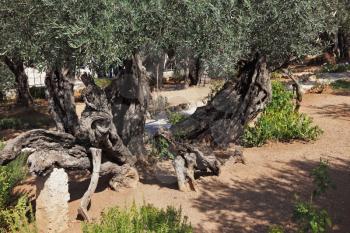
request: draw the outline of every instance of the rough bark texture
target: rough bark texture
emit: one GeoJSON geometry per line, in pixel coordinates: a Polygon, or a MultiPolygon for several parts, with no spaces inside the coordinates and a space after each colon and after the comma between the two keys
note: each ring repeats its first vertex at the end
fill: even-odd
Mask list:
{"type": "Polygon", "coordinates": [[[74,95],[73,89],[74,87],[74,75],[71,70],[67,67],[61,67],[63,68],[49,70],[46,75],[45,82],[49,104],[50,110],[56,124],[56,126],[59,131],[69,133],[73,135],[77,133],[79,128],[78,119],[75,108],[74,95]]]}
{"type": "MultiPolygon", "coordinates": [[[[219,175],[221,166],[232,156],[220,159],[211,153],[206,155],[197,147],[184,142],[180,142],[175,140],[169,132],[160,132],[154,139],[162,138],[166,140],[170,145],[169,150],[176,156],[173,163],[177,177],[178,185],[179,190],[186,192],[187,191],[197,191],[195,179],[195,176],[201,176],[201,174],[219,175]]],[[[234,157],[240,157],[242,162],[243,160],[242,153],[235,152],[234,157]]]]}
{"type": "Polygon", "coordinates": [[[136,162],[136,158],[124,144],[122,140],[119,136],[113,120],[113,115],[111,110],[111,106],[108,101],[105,92],[95,84],[91,76],[83,74],[81,78],[86,87],[82,95],[86,106],[81,115],[80,122],[80,130],[78,134],[79,138],[89,142],[92,146],[103,149],[107,156],[121,164],[128,163],[132,165],[136,162]]]}
{"type": "Polygon", "coordinates": [[[145,154],[143,136],[144,138],[144,132],[145,118],[149,97],[149,88],[146,71],[142,64],[139,54],[135,53],[132,58],[124,62],[124,68],[120,73],[116,80],[114,80],[110,87],[106,89],[109,100],[112,105],[113,121],[117,129],[118,135],[120,135],[124,144],[127,146],[131,153],[136,155],[141,161],[145,154]]]}
{"type": "Polygon", "coordinates": [[[90,162],[85,148],[77,143],[75,138],[70,134],[59,132],[39,129],[28,131],[13,139],[8,141],[5,147],[0,154],[0,165],[3,165],[13,160],[24,150],[31,154],[28,159],[30,168],[30,172],[40,174],[49,170],[55,165],[57,165],[63,168],[72,169],[86,169],[90,167],[90,162]]]}
{"type": "Polygon", "coordinates": [[[265,107],[271,98],[271,85],[265,59],[266,58],[257,56],[253,61],[247,62],[243,65],[236,79],[228,81],[206,106],[198,108],[195,113],[185,120],[173,126],[171,130],[174,135],[181,135],[182,138],[189,139],[201,139],[206,138],[220,146],[225,147],[231,142],[235,142],[240,138],[243,133],[245,125],[256,117],[265,107]]]}
{"type": "Polygon", "coordinates": [[[31,95],[29,90],[28,77],[25,72],[25,68],[23,62],[20,60],[11,59],[7,57],[4,57],[4,61],[5,63],[15,76],[16,87],[17,93],[17,97],[16,102],[17,104],[22,106],[29,107],[33,105],[33,99],[31,95]]]}

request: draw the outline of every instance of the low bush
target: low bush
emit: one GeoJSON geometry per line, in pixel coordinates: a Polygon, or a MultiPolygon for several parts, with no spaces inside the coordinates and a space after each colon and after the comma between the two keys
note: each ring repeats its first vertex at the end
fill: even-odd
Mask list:
{"type": "Polygon", "coordinates": [[[33,86],[29,88],[31,96],[35,99],[46,99],[45,87],[39,87],[33,86]]]}
{"type": "Polygon", "coordinates": [[[23,127],[23,123],[20,119],[12,117],[8,117],[10,118],[4,118],[0,119],[0,130],[7,129],[17,129],[21,127],[22,125],[23,127]]]}
{"type": "Polygon", "coordinates": [[[151,143],[152,148],[151,155],[161,159],[174,159],[175,156],[169,151],[170,144],[169,143],[166,139],[160,136],[154,138],[151,143]]]}
{"type": "Polygon", "coordinates": [[[167,116],[170,124],[174,125],[186,119],[187,118],[186,115],[179,112],[175,112],[167,111],[167,116]]]}
{"type": "Polygon", "coordinates": [[[156,208],[151,205],[145,205],[139,208],[134,205],[128,210],[122,210],[118,208],[112,208],[103,214],[100,223],[83,224],[83,233],[119,233],[145,233],[149,232],[169,233],[189,233],[193,232],[191,225],[187,221],[187,217],[182,217],[181,208],[179,211],[169,206],[166,210],[156,208]]]}
{"type": "Polygon", "coordinates": [[[95,78],[94,80],[96,85],[103,89],[107,87],[111,84],[112,80],[108,78],[95,78]]]}
{"type": "Polygon", "coordinates": [[[13,233],[13,232],[20,233],[38,233],[36,225],[32,208],[27,197],[22,195],[18,200],[15,206],[5,208],[0,210],[0,232],[4,232],[13,233]]]}
{"type": "Polygon", "coordinates": [[[345,63],[343,64],[327,64],[322,66],[321,72],[326,73],[338,73],[350,71],[350,64],[345,63]]]}
{"type": "Polygon", "coordinates": [[[23,154],[17,159],[5,166],[0,166],[0,208],[3,208],[12,204],[12,202],[13,202],[11,193],[13,188],[21,181],[25,178],[27,174],[27,170],[25,165],[27,156],[23,154]]]}
{"type": "Polygon", "coordinates": [[[272,100],[258,119],[254,127],[248,126],[245,130],[243,138],[243,144],[248,147],[257,146],[261,146],[270,140],[281,141],[289,141],[297,139],[302,140],[315,140],[323,131],[317,126],[313,126],[312,119],[304,114],[295,111],[295,107],[293,103],[293,95],[291,91],[286,90],[282,83],[273,80],[272,85],[273,93],[272,100]]]}
{"type": "Polygon", "coordinates": [[[336,90],[350,90],[350,81],[344,80],[338,80],[336,81],[332,83],[331,82],[331,87],[336,90]]]}
{"type": "MultiPolygon", "coordinates": [[[[293,220],[296,224],[297,232],[304,233],[324,233],[329,232],[332,225],[331,219],[326,209],[319,208],[318,206],[314,204],[314,200],[327,192],[331,188],[335,188],[335,187],[329,175],[328,168],[328,162],[321,160],[319,165],[311,171],[311,177],[313,178],[314,190],[310,195],[310,199],[306,201],[302,200],[297,200],[294,206],[293,216],[293,220]]],[[[269,233],[283,233],[285,232],[282,226],[272,226],[269,231],[269,233]]]]}
{"type": "Polygon", "coordinates": [[[0,166],[0,232],[8,232],[31,233],[35,233],[37,232],[34,220],[33,215],[32,209],[26,196],[14,195],[12,192],[14,187],[21,181],[25,178],[27,174],[26,163],[27,155],[21,155],[20,157],[12,162],[5,166],[0,166]]]}
{"type": "Polygon", "coordinates": [[[0,151],[4,149],[2,148],[4,148],[6,144],[2,141],[0,139],[0,151]]]}

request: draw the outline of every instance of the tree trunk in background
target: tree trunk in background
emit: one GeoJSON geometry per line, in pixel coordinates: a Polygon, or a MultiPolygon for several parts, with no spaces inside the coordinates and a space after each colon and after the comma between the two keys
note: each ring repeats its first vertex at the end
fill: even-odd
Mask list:
{"type": "Polygon", "coordinates": [[[124,61],[124,67],[119,76],[106,90],[107,95],[112,107],[113,119],[115,125],[116,125],[118,133],[122,137],[123,142],[132,153],[138,157],[138,160],[143,160],[144,156],[146,155],[144,145],[144,135],[145,117],[150,93],[148,79],[146,69],[142,66],[142,62],[138,53],[135,53],[131,59],[124,61]]]}
{"type": "Polygon", "coordinates": [[[339,57],[341,61],[345,61],[350,62],[350,33],[343,30],[344,29],[339,29],[338,34],[338,41],[339,57]]]}
{"type": "Polygon", "coordinates": [[[204,79],[205,68],[203,60],[200,55],[197,57],[192,57],[189,62],[189,72],[190,86],[192,86],[199,85],[202,81],[203,77],[204,79]]]}
{"type": "Polygon", "coordinates": [[[173,135],[181,135],[182,138],[196,140],[200,140],[204,139],[209,140],[215,144],[220,146],[225,147],[232,142],[236,142],[242,135],[245,127],[247,123],[255,118],[265,107],[271,98],[271,84],[268,71],[266,67],[266,62],[264,57],[257,56],[253,61],[246,62],[242,67],[237,78],[233,80],[228,81],[206,106],[198,108],[195,113],[185,120],[175,125],[171,129],[173,135]]]}
{"type": "Polygon", "coordinates": [[[48,70],[45,79],[45,83],[47,91],[48,99],[49,103],[50,111],[56,124],[57,129],[62,132],[70,133],[75,136],[78,131],[79,127],[78,118],[76,111],[74,97],[74,83],[75,79],[74,75],[71,70],[67,67],[63,67],[59,69],[48,70]]]}
{"type": "Polygon", "coordinates": [[[29,107],[34,104],[33,103],[33,99],[31,95],[29,90],[28,77],[25,72],[25,68],[23,62],[19,60],[16,60],[6,57],[5,56],[4,61],[8,67],[13,73],[15,75],[15,79],[17,92],[17,96],[16,103],[21,106],[29,107]]]}

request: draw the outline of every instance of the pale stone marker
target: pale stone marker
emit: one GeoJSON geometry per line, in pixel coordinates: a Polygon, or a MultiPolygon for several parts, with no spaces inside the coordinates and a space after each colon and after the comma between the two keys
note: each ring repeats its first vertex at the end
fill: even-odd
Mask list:
{"type": "Polygon", "coordinates": [[[68,176],[64,169],[59,169],[55,168],[47,178],[43,179],[37,179],[36,218],[38,227],[40,232],[47,233],[60,233],[68,229],[68,202],[70,198],[68,190],[68,176]]]}

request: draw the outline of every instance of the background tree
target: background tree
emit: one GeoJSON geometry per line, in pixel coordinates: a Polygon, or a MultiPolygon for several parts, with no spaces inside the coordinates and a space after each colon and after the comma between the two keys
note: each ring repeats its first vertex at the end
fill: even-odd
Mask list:
{"type": "Polygon", "coordinates": [[[0,23],[1,25],[0,32],[2,36],[0,40],[0,56],[1,60],[9,69],[15,77],[17,96],[16,102],[20,105],[27,107],[31,106],[33,103],[33,99],[29,93],[28,77],[25,72],[25,63],[29,61],[28,53],[32,48],[30,43],[33,33],[33,28],[29,19],[31,16],[27,12],[29,1],[12,1],[2,0],[0,4],[2,5],[0,13],[0,23]]]}

